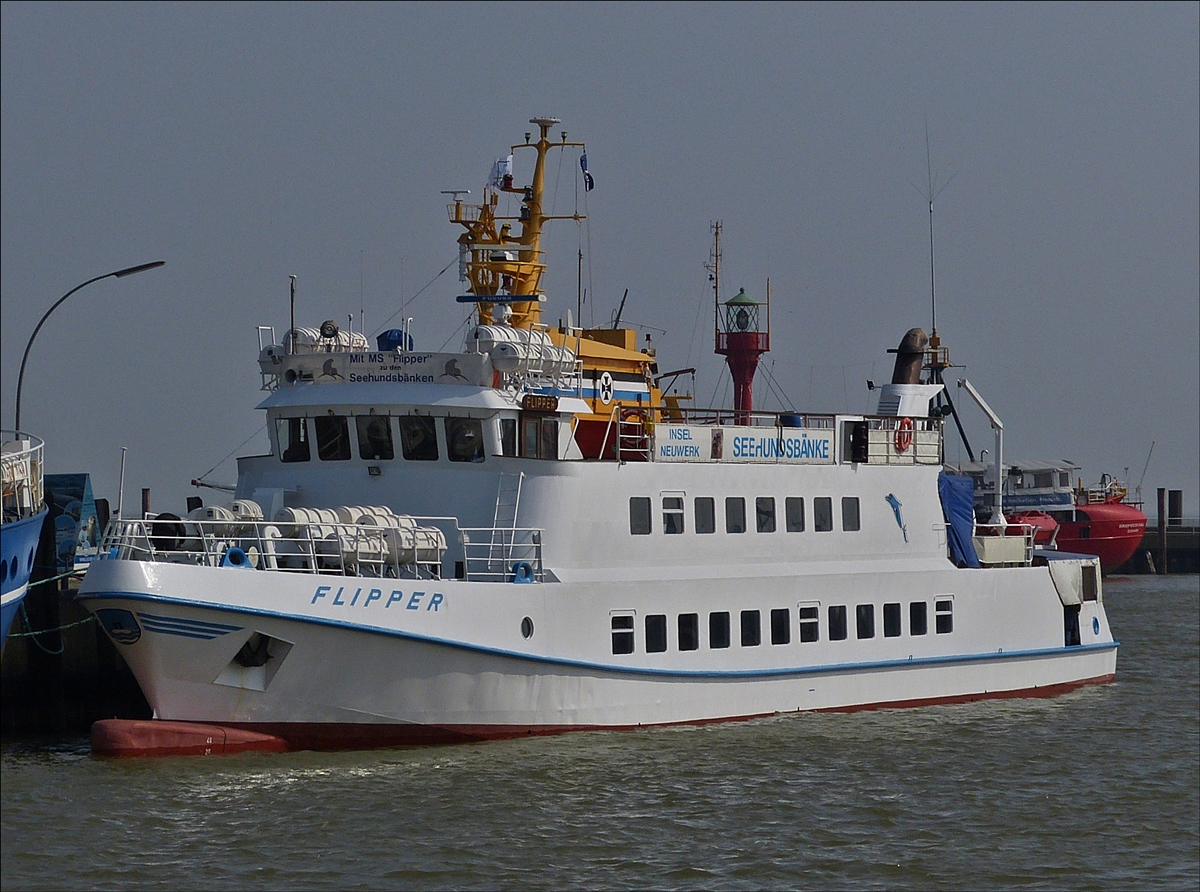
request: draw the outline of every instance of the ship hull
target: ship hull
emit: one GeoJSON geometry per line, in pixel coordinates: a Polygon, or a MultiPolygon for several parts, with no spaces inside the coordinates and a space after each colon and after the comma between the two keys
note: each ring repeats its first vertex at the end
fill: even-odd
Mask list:
{"type": "Polygon", "coordinates": [[[48,512],[43,509],[39,514],[0,525],[0,559],[3,563],[0,574],[0,648],[6,641],[13,621],[27,592],[43,522],[48,512]]]}
{"type": "Polygon", "coordinates": [[[1075,519],[1060,521],[1057,543],[1060,550],[1073,553],[1095,555],[1100,558],[1102,571],[1107,573],[1122,565],[1131,558],[1144,538],[1147,517],[1139,510],[1119,502],[1083,505],[1076,509],[1075,519]]]}
{"type": "MultiPolygon", "coordinates": [[[[1048,576],[1032,570],[904,572],[820,580],[832,603],[868,589],[879,604],[955,590],[957,634],[854,640],[799,643],[741,648],[630,656],[623,664],[608,648],[613,585],[579,584],[502,585],[444,581],[425,583],[413,610],[414,582],[407,581],[389,609],[379,579],[287,578],[285,574],[102,561],[92,566],[79,597],[113,636],[160,720],[207,724],[261,734],[292,749],[335,749],[499,738],[573,731],[732,721],[789,712],[919,706],[1000,697],[1046,696],[1115,677],[1116,649],[1100,602],[1084,602],[1079,612],[1080,645],[1064,646],[1061,605],[1048,576]],[[236,657],[254,634],[271,641],[265,666],[241,667],[236,657]],[[537,631],[527,641],[516,631],[527,617],[537,631]],[[441,595],[436,611],[426,607],[441,595]]],[[[687,596],[700,609],[779,603],[796,580],[754,578],[710,583],[701,597],[694,587],[644,579],[633,586],[645,600],[639,615],[687,596]]]]}

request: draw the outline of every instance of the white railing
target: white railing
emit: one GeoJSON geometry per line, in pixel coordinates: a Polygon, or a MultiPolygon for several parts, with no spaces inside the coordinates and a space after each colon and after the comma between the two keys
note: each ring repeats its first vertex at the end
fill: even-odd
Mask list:
{"type": "Polygon", "coordinates": [[[542,530],[534,528],[464,528],[459,531],[464,557],[464,578],[471,581],[516,582],[544,582],[545,574],[542,558],[542,530]]]}
{"type": "Polygon", "coordinates": [[[44,502],[44,471],[43,440],[26,433],[5,429],[1,433],[3,444],[0,448],[0,491],[2,491],[3,521],[8,522],[33,516],[42,510],[44,502]]]}

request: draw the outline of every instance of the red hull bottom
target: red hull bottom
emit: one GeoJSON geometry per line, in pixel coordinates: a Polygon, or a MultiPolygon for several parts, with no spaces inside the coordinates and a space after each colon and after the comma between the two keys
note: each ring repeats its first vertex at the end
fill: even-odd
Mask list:
{"type": "MultiPolygon", "coordinates": [[[[218,725],[181,721],[112,719],[95,722],[91,735],[93,754],[111,756],[220,755],[252,751],[281,752],[296,750],[355,750],[407,745],[461,743],[559,734],[575,731],[629,731],[645,727],[640,725],[605,726],[565,725],[522,726],[498,725],[428,726],[401,724],[267,723],[218,725]]],[[[1114,673],[1087,679],[1034,688],[886,702],[815,710],[821,712],[846,712],[968,703],[982,700],[1053,697],[1087,685],[1112,683],[1115,677],[1114,673]]],[[[670,724],[700,725],[765,718],[774,714],[762,714],[670,724]]]]}

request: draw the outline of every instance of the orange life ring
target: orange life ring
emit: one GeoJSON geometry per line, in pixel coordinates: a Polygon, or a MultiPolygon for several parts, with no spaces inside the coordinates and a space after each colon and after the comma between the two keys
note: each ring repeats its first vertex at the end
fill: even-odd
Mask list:
{"type": "Polygon", "coordinates": [[[911,418],[905,417],[900,420],[897,427],[894,442],[896,450],[901,453],[907,451],[912,444],[913,434],[913,423],[911,418]]]}

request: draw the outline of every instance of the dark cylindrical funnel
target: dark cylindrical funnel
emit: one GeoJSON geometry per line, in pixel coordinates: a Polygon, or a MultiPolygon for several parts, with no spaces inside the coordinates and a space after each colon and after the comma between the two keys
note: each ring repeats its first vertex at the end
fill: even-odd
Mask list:
{"type": "Polygon", "coordinates": [[[924,357],[924,352],[929,342],[926,333],[920,328],[909,329],[902,340],[898,350],[892,380],[892,384],[919,384],[924,357]]]}

